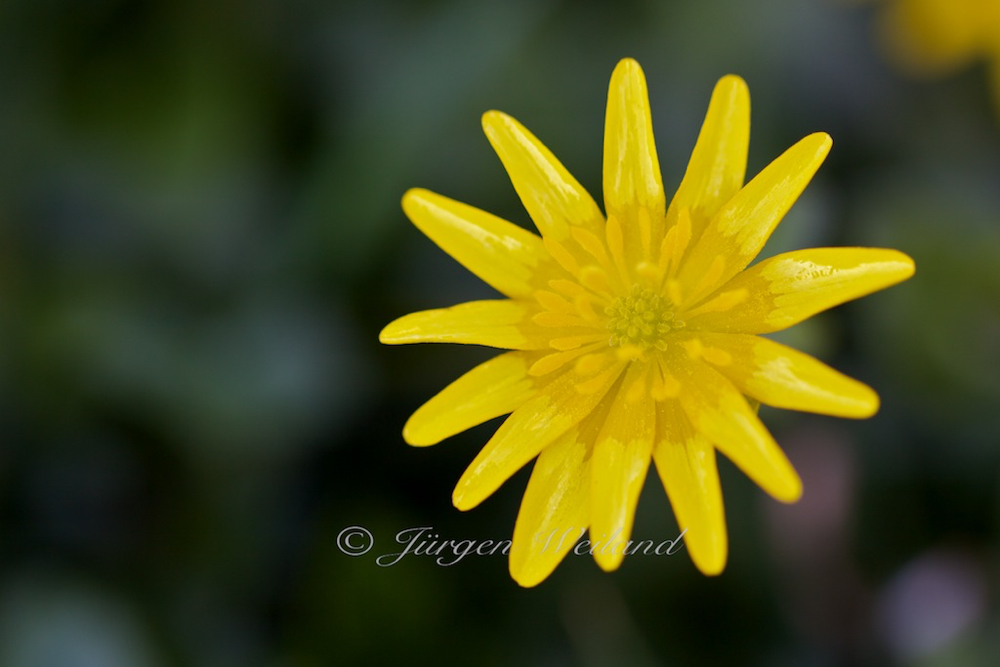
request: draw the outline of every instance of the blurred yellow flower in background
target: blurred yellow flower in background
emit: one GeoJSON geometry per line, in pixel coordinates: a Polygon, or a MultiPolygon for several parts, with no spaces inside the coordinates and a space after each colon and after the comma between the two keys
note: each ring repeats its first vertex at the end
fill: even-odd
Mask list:
{"type": "Polygon", "coordinates": [[[980,61],[988,63],[994,98],[1000,110],[1000,0],[889,0],[880,26],[891,55],[901,66],[914,73],[938,75],[948,73],[980,61]]]}
{"type": "Polygon", "coordinates": [[[446,342],[483,345],[509,350],[466,373],[415,412],[402,431],[410,445],[427,446],[490,419],[511,413],[459,480],[452,501],[461,511],[474,508],[528,462],[537,457],[517,518],[510,555],[510,575],[524,587],[544,581],[587,529],[594,558],[605,571],[617,568],[628,550],[636,505],[651,462],[655,463],[694,563],[705,574],[721,573],[727,558],[727,535],[715,455],[717,448],[773,497],[789,503],[801,496],[800,478],[757,416],[753,403],[859,419],[873,415],[879,399],[870,388],[795,350],[758,335],[787,328],[823,310],[895,284],[913,275],[912,259],[892,249],[822,248],[784,253],[747,268],[828,154],[832,139],[822,132],[804,137],[744,186],[750,123],[749,93],[743,79],[730,75],[718,81],[683,181],[668,206],[661,178],[644,75],[637,62],[625,58],[615,68],[609,88],[604,141],[604,213],[550,151],[513,118],[492,110],[483,116],[483,127],[541,237],[485,212],[425,190],[408,191],[402,208],[417,227],[472,272],[507,297],[410,314],[391,322],[379,335],[383,343],[446,342]]]}

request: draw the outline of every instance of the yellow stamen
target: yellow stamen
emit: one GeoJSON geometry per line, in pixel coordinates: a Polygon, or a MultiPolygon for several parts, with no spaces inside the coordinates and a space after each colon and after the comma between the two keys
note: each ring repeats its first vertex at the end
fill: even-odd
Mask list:
{"type": "Polygon", "coordinates": [[[605,229],[606,242],[615,266],[618,270],[622,278],[627,280],[624,243],[621,224],[617,217],[612,216],[608,218],[605,229]]]}
{"type": "Polygon", "coordinates": [[[666,294],[675,305],[679,306],[683,303],[681,286],[678,280],[672,279],[667,281],[666,286],[666,294]]]}
{"type": "Polygon", "coordinates": [[[600,317],[595,311],[593,307],[593,297],[585,293],[575,298],[574,303],[577,313],[585,320],[592,324],[600,325],[602,321],[600,317]]]}
{"type": "Polygon", "coordinates": [[[578,227],[572,227],[570,231],[572,236],[582,248],[597,260],[607,270],[611,265],[603,243],[600,238],[588,230],[578,227]]]}
{"type": "Polygon", "coordinates": [[[582,356],[576,363],[574,369],[579,375],[591,375],[601,370],[613,357],[605,352],[598,352],[582,356]]]}
{"type": "Polygon", "coordinates": [[[715,365],[725,366],[732,362],[732,356],[727,352],[720,349],[707,347],[702,350],[702,358],[706,361],[715,365]]]}
{"type": "Polygon", "coordinates": [[[635,273],[647,282],[647,284],[655,286],[659,284],[663,274],[658,266],[647,261],[643,261],[635,266],[635,273]]]}
{"type": "Polygon", "coordinates": [[[606,341],[606,336],[602,333],[554,338],[549,342],[549,346],[557,350],[565,351],[574,349],[589,343],[602,342],[606,341]]]}
{"type": "Polygon", "coordinates": [[[683,327],[676,318],[672,303],[656,291],[635,284],[629,295],[619,298],[604,311],[608,318],[606,326],[610,334],[609,343],[614,346],[635,346],[642,350],[654,347],[665,349],[663,337],[671,331],[683,327]]]}
{"type": "Polygon", "coordinates": [[[553,258],[569,273],[573,275],[578,275],[580,271],[579,265],[576,259],[566,247],[549,237],[543,237],[543,243],[546,249],[553,258]]]}
{"type": "Polygon", "coordinates": [[[611,290],[607,275],[603,269],[593,265],[588,265],[580,271],[579,276],[581,284],[597,293],[610,296],[611,290]]]}
{"type": "Polygon", "coordinates": [[[534,293],[536,300],[545,308],[550,311],[571,314],[576,312],[575,306],[563,297],[555,293],[544,290],[536,290],[534,293]]]}
{"type": "Polygon", "coordinates": [[[692,360],[701,360],[704,350],[704,346],[699,338],[693,338],[684,342],[683,346],[692,360]]]}
{"type": "Polygon", "coordinates": [[[705,302],[701,305],[685,312],[685,317],[690,318],[703,314],[724,312],[745,301],[749,296],[749,291],[745,288],[740,288],[723,292],[705,302]]]}
{"type": "Polygon", "coordinates": [[[667,233],[661,246],[661,253],[659,264],[665,274],[669,270],[670,274],[675,274],[691,240],[692,234],[692,226],[690,212],[685,208],[679,211],[676,222],[667,233]]]}
{"type": "Polygon", "coordinates": [[[568,328],[584,326],[588,326],[587,322],[576,315],[549,311],[544,311],[533,316],[532,321],[542,327],[557,328],[568,328]]]}
{"type": "Polygon", "coordinates": [[[536,361],[528,370],[528,374],[536,377],[545,375],[561,368],[569,362],[592,350],[597,349],[598,346],[592,345],[587,347],[566,351],[557,352],[545,356],[536,361]]]}
{"type": "Polygon", "coordinates": [[[588,380],[577,384],[575,388],[578,393],[585,395],[595,393],[607,385],[614,377],[621,372],[622,366],[619,364],[615,364],[603,372],[588,380]]]}
{"type": "Polygon", "coordinates": [[[720,279],[725,269],[725,258],[721,255],[716,255],[709,267],[691,293],[692,299],[698,298],[705,293],[712,289],[720,279]]]}
{"type": "Polygon", "coordinates": [[[650,215],[648,211],[645,207],[639,207],[637,217],[642,256],[644,259],[651,257],[652,233],[652,223],[650,215]]]}
{"type": "Polygon", "coordinates": [[[561,293],[567,297],[574,298],[581,294],[587,294],[586,289],[582,287],[579,283],[573,281],[562,279],[554,279],[548,281],[548,285],[554,290],[561,293]]]}

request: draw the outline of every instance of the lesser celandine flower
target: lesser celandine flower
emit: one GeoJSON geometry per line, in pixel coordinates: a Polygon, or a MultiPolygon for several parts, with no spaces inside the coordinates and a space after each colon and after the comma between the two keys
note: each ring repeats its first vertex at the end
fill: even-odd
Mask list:
{"type": "Polygon", "coordinates": [[[605,216],[591,197],[542,144],[513,118],[494,110],[483,115],[483,127],[541,237],[478,209],[425,190],[407,191],[402,206],[410,219],[445,251],[508,298],[483,300],[403,316],[385,327],[380,336],[383,343],[446,342],[483,345],[508,350],[463,375],[418,410],[406,424],[402,435],[411,445],[427,446],[495,417],[511,413],[458,481],[452,500],[461,511],[477,506],[526,463],[537,457],[516,522],[510,556],[510,573],[519,584],[531,587],[546,578],[588,528],[594,558],[605,571],[618,568],[628,548],[636,504],[652,460],[664,485],[694,563],[706,574],[720,573],[727,559],[727,537],[715,455],[717,448],[772,496],[788,503],[800,497],[801,481],[747,399],[774,406],[853,418],[871,417],[879,402],[873,390],[804,354],[760,336],[790,326],[828,308],[904,280],[914,273],[913,261],[895,249],[823,248],[785,253],[747,268],[827,155],[832,139],[821,132],[800,140],[744,186],[749,130],[749,95],[744,81],[729,75],[718,82],[683,181],[668,206],[662,184],[643,73],[635,60],[621,60],[611,77],[606,116],[603,177],[605,216]]]}
{"type": "Polygon", "coordinates": [[[887,0],[881,28],[892,55],[901,65],[917,73],[940,74],[952,71],[978,61],[988,63],[995,101],[1000,109],[1000,0],[887,0]]]}

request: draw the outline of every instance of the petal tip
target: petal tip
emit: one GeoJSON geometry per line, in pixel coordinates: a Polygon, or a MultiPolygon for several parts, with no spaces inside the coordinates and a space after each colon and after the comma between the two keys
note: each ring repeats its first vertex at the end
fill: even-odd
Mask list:
{"type": "Polygon", "coordinates": [[[871,249],[875,252],[883,253],[882,257],[886,265],[886,273],[891,276],[892,281],[884,286],[887,287],[907,280],[915,274],[915,262],[910,256],[896,249],[871,249]]]}
{"type": "Polygon", "coordinates": [[[867,387],[866,396],[859,406],[857,413],[857,418],[862,419],[870,418],[876,415],[880,408],[880,396],[873,390],[867,387]]]}
{"type": "Polygon", "coordinates": [[[624,553],[619,553],[617,549],[613,549],[611,553],[604,552],[601,550],[594,550],[593,556],[598,566],[605,572],[613,572],[619,568],[624,558],[624,553]]]}
{"type": "Polygon", "coordinates": [[[404,440],[408,445],[416,447],[424,447],[434,445],[441,441],[441,438],[430,437],[424,432],[419,422],[415,422],[416,412],[405,424],[402,431],[402,436],[404,440]]]}
{"type": "Polygon", "coordinates": [[[889,248],[861,248],[860,250],[871,253],[873,259],[872,263],[889,281],[877,289],[884,289],[909,279],[915,274],[915,262],[910,256],[898,250],[889,248]]]}
{"type": "Polygon", "coordinates": [[[641,70],[641,67],[636,59],[630,56],[628,56],[620,59],[616,65],[616,70],[620,69],[629,68],[635,68],[641,70]]]}
{"type": "Polygon", "coordinates": [[[900,272],[901,280],[907,280],[915,274],[915,262],[910,256],[900,251],[895,251],[901,264],[901,268],[900,272]]]}
{"type": "Polygon", "coordinates": [[[692,559],[696,567],[703,575],[713,577],[721,575],[725,569],[727,562],[727,556],[724,551],[721,555],[713,555],[710,557],[703,557],[697,560],[692,559]]]}
{"type": "Polygon", "coordinates": [[[478,505],[482,499],[473,497],[469,492],[469,486],[464,477],[458,483],[452,494],[452,502],[454,507],[459,510],[464,512],[472,509],[478,505]]]}
{"type": "Polygon", "coordinates": [[[410,188],[401,196],[401,206],[405,214],[413,221],[417,207],[422,206],[433,193],[423,188],[410,188]]]}
{"type": "Polygon", "coordinates": [[[520,563],[516,564],[512,558],[509,563],[509,570],[511,578],[522,588],[532,588],[536,586],[546,579],[549,573],[537,568],[530,567],[525,563],[520,563]]]}
{"type": "Polygon", "coordinates": [[[505,124],[510,117],[503,112],[496,110],[488,110],[481,115],[481,124],[484,131],[489,137],[496,126],[505,124]]]}
{"type": "Polygon", "coordinates": [[[385,326],[379,333],[379,342],[383,344],[398,344],[396,333],[398,326],[396,326],[398,320],[394,320],[385,326]]]}
{"type": "Polygon", "coordinates": [[[831,150],[833,143],[833,139],[828,133],[820,131],[822,132],[816,132],[807,136],[806,139],[816,144],[816,151],[824,157],[831,150]]]}
{"type": "Polygon", "coordinates": [[[619,60],[615,67],[611,78],[613,83],[625,79],[638,79],[644,82],[644,73],[638,61],[631,57],[626,57],[619,60]]]}
{"type": "Polygon", "coordinates": [[[413,187],[406,190],[401,199],[402,204],[405,206],[408,201],[421,198],[426,195],[428,191],[422,188],[413,187]]]}
{"type": "Polygon", "coordinates": [[[741,94],[748,94],[749,90],[745,81],[741,76],[730,73],[720,78],[716,85],[716,88],[721,90],[730,89],[741,94]]]}
{"type": "Polygon", "coordinates": [[[684,532],[684,545],[690,555],[691,560],[699,571],[706,576],[718,576],[723,572],[726,566],[728,557],[728,540],[724,523],[719,531],[711,531],[707,537],[703,534],[701,540],[696,539],[686,528],[684,532]]]}
{"type": "Polygon", "coordinates": [[[392,345],[399,345],[414,342],[413,331],[411,320],[412,313],[398,318],[386,325],[379,333],[379,342],[383,344],[392,345]]]}
{"type": "Polygon", "coordinates": [[[792,471],[791,476],[785,480],[783,484],[770,489],[771,496],[781,502],[787,504],[791,504],[796,502],[801,498],[803,491],[802,481],[796,472],[792,471]]]}
{"type": "Polygon", "coordinates": [[[852,378],[848,378],[851,384],[851,391],[845,395],[842,410],[829,412],[834,416],[852,419],[867,419],[876,415],[880,408],[880,398],[874,389],[863,383],[852,378]]]}

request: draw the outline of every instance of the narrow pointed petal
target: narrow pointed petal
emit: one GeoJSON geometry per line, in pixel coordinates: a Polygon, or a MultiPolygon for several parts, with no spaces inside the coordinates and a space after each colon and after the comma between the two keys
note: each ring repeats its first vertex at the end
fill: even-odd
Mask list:
{"type": "Polygon", "coordinates": [[[690,360],[683,354],[677,353],[673,355],[673,368],[682,386],[678,400],[695,430],[702,434],[757,484],[776,499],[785,502],[793,502],[800,497],[802,488],[800,479],[785,455],[742,395],[730,382],[704,363],[690,360]]]}
{"type": "Polygon", "coordinates": [[[707,113],[683,179],[671,203],[668,219],[674,219],[675,213],[681,209],[688,209],[694,221],[707,221],[743,187],[746,170],[750,124],[750,99],[746,83],[738,76],[728,74],[718,82],[713,92],[707,113]]]}
{"type": "Polygon", "coordinates": [[[589,381],[597,383],[590,392],[582,394],[575,389],[581,381],[580,377],[572,368],[556,377],[535,396],[513,412],[501,426],[461,477],[453,493],[453,504],[462,511],[473,508],[490,495],[545,447],[580,422],[592,412],[619,376],[622,366],[615,365],[589,381]]]}
{"type": "Polygon", "coordinates": [[[655,415],[654,402],[646,391],[630,397],[630,390],[639,377],[638,364],[632,364],[615,398],[606,422],[596,440],[593,455],[591,491],[591,539],[594,557],[600,567],[606,571],[618,569],[625,555],[625,547],[631,535],[636,507],[650,463],[655,432],[655,415]]]}
{"type": "Polygon", "coordinates": [[[706,334],[701,337],[705,344],[723,350],[731,356],[731,362],[716,367],[726,377],[743,393],[770,406],[849,418],[866,418],[875,414],[879,406],[878,396],[871,388],[835,370],[806,354],[762,337],[743,334],[706,334]]]}
{"type": "Polygon", "coordinates": [[[896,250],[873,248],[814,248],[786,253],[765,260],[743,272],[725,285],[724,292],[745,290],[746,299],[727,310],[694,317],[687,322],[691,328],[736,333],[768,333],[786,328],[804,320],[821,311],[885,288],[911,277],[914,272],[914,263],[908,256],[896,250]]]}
{"type": "Polygon", "coordinates": [[[772,162],[728,201],[718,212],[708,225],[681,268],[680,279],[684,285],[698,285],[713,264],[722,259],[723,263],[711,284],[705,286],[704,294],[725,282],[748,265],[758,254],[777,225],[803,191],[830,150],[832,141],[826,133],[815,133],[801,140],[772,162]]]}
{"type": "Polygon", "coordinates": [[[543,246],[541,238],[509,222],[478,209],[423,189],[411,189],[403,197],[402,204],[404,211],[414,225],[466,268],[503,294],[511,297],[528,296],[535,289],[545,285],[540,273],[550,274],[555,268],[550,256],[543,246]]]}
{"type": "Polygon", "coordinates": [[[574,427],[539,454],[523,497],[515,526],[510,553],[509,567],[512,578],[523,587],[532,587],[546,579],[585,533],[589,523],[589,474],[590,464],[587,445],[580,440],[578,429],[574,427]]]}
{"type": "Polygon", "coordinates": [[[494,149],[501,160],[527,212],[541,233],[558,241],[568,239],[570,226],[581,226],[596,232],[602,227],[604,218],[592,197],[537,138],[512,117],[497,111],[488,111],[482,118],[483,129],[494,149]]]}
{"type": "Polygon", "coordinates": [[[490,359],[461,376],[424,404],[409,419],[403,429],[403,436],[407,443],[417,446],[433,445],[448,437],[499,416],[510,413],[534,395],[537,383],[526,372],[537,356],[522,352],[509,352],[490,359]]]}
{"type": "Polygon", "coordinates": [[[488,300],[464,303],[448,308],[415,312],[394,320],[383,329],[379,337],[381,342],[387,344],[404,344],[422,342],[436,342],[474,344],[504,349],[521,350],[546,349],[552,331],[534,323],[531,318],[538,311],[520,303],[509,300],[488,300]]]}
{"type": "Polygon", "coordinates": [[[631,59],[622,59],[614,70],[609,87],[605,126],[603,180],[605,207],[609,217],[613,216],[621,220],[627,236],[632,236],[628,222],[634,219],[638,208],[645,208],[654,220],[663,218],[665,211],[665,197],[653,132],[645,77],[638,63],[631,59]]]}
{"type": "Polygon", "coordinates": [[[687,418],[680,409],[676,401],[666,401],[657,405],[657,440],[653,453],[657,471],[669,498],[692,560],[701,572],[707,575],[716,575],[722,572],[727,561],[728,543],[722,495],[716,462],[715,450],[705,437],[693,431],[687,418]]]}

